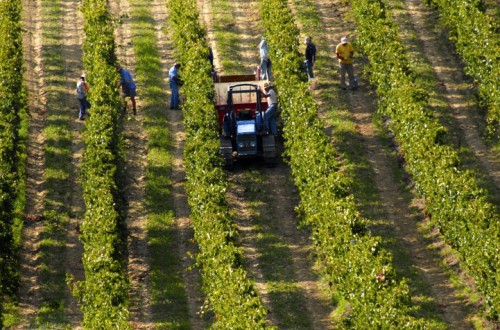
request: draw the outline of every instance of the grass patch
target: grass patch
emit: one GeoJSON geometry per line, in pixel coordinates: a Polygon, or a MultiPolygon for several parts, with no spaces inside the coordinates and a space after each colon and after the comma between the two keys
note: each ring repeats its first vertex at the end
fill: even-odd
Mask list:
{"type": "Polygon", "coordinates": [[[170,177],[172,169],[173,156],[170,150],[172,146],[172,141],[165,112],[167,108],[167,96],[161,75],[162,70],[154,19],[151,10],[151,0],[131,0],[131,22],[133,34],[132,42],[136,60],[136,69],[138,88],[140,92],[142,109],[144,116],[144,129],[147,136],[146,199],[146,206],[148,214],[147,225],[148,242],[151,272],[150,271],[153,320],[156,329],[190,329],[189,321],[186,290],[182,277],[182,268],[177,254],[175,226],[175,217],[173,210],[171,191],[172,183],[170,177]]]}
{"type": "Polygon", "coordinates": [[[301,1],[292,1],[295,8],[294,14],[301,26],[301,30],[305,32],[307,35],[314,36],[319,34],[322,30],[317,28],[321,27],[321,21],[316,9],[314,1],[308,0],[301,1]]]}
{"type": "MultiPolygon", "coordinates": [[[[217,49],[219,56],[219,60],[225,75],[238,74],[243,74],[242,70],[245,66],[246,62],[241,56],[241,49],[246,45],[242,45],[241,36],[235,26],[235,18],[233,14],[232,1],[224,0],[210,0],[212,15],[212,24],[214,31],[214,36],[217,42],[217,49]]],[[[258,54],[257,44],[255,44],[255,50],[258,54]]]]}
{"type": "Polygon", "coordinates": [[[36,317],[35,322],[38,328],[57,329],[68,328],[69,324],[64,311],[68,294],[65,278],[65,270],[66,233],[69,214],[69,195],[71,191],[72,180],[71,147],[73,136],[68,122],[73,119],[68,112],[65,75],[65,61],[63,47],[63,29],[62,25],[63,11],[59,0],[42,2],[42,39],[43,43],[42,54],[44,66],[45,88],[47,99],[47,111],[46,122],[43,132],[45,139],[44,151],[45,155],[45,166],[44,175],[46,195],[44,201],[44,211],[43,215],[44,225],[41,237],[39,258],[40,262],[41,305],[36,317]]]}
{"type": "Polygon", "coordinates": [[[272,207],[266,200],[266,196],[272,194],[271,187],[267,184],[264,176],[257,169],[249,169],[244,172],[241,182],[235,183],[245,187],[245,199],[252,215],[252,222],[254,226],[256,246],[259,254],[259,266],[265,279],[265,285],[271,301],[273,313],[279,321],[280,327],[288,329],[306,329],[311,328],[312,324],[306,309],[306,297],[297,283],[297,277],[292,267],[293,261],[290,249],[282,236],[276,223],[279,219],[273,217],[272,207]]]}
{"type": "Polygon", "coordinates": [[[235,30],[234,19],[230,2],[223,0],[211,0],[210,2],[212,10],[212,22],[215,33],[215,38],[217,41],[217,49],[219,53],[219,59],[225,74],[241,74],[242,60],[239,54],[240,53],[234,50],[239,48],[240,36],[235,30]]]}
{"type": "MultiPolygon", "coordinates": [[[[293,7],[293,12],[295,16],[295,22],[299,25],[302,38],[301,41],[301,49],[305,61],[305,51],[306,47],[304,41],[306,36],[310,36],[317,49],[316,60],[314,67],[315,73],[319,71],[318,68],[322,68],[329,63],[330,59],[326,37],[319,14],[313,1],[309,0],[302,1],[294,0],[291,3],[293,7]]],[[[327,75],[320,75],[320,85],[316,86],[323,91],[330,88],[329,81],[325,81],[327,75]]]]}

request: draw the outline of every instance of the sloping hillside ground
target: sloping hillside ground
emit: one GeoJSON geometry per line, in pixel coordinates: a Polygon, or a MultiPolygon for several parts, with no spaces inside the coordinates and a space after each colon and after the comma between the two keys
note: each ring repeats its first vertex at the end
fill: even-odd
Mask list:
{"type": "MultiPolygon", "coordinates": [[[[183,142],[185,138],[181,112],[169,110],[168,70],[176,60],[168,30],[166,0],[108,1],[115,20],[119,60],[138,80],[138,116],[125,113],[122,124],[127,162],[125,191],[128,237],[128,271],[131,287],[130,298],[131,324],[134,329],[172,328],[207,328],[213,315],[205,310],[199,275],[191,257],[196,253],[184,187],[183,142]],[[151,32],[154,36],[156,70],[151,81],[144,66],[153,61],[140,51],[143,38],[151,32]],[[162,147],[169,155],[160,163],[156,158],[158,144],[153,135],[158,127],[164,128],[168,140],[162,147]],[[161,180],[162,194],[152,196],[151,180],[161,180]],[[151,201],[162,204],[160,209],[151,207],[151,201]],[[145,19],[141,6],[147,7],[145,19]],[[163,220],[155,222],[159,213],[163,220]]],[[[82,71],[81,56],[83,29],[77,2],[69,1],[55,9],[42,0],[24,0],[26,77],[30,98],[31,125],[28,154],[28,193],[21,259],[22,280],[18,308],[9,313],[10,328],[79,328],[82,320],[78,304],[65,283],[66,273],[78,281],[83,275],[78,228],[83,216],[83,202],[78,178],[83,146],[84,123],[78,121],[74,87],[82,71]],[[51,162],[53,137],[58,134],[66,139],[55,144],[66,163],[51,162]],[[48,222],[47,211],[57,212],[60,223],[48,222]],[[63,179],[54,185],[53,172],[63,173],[63,179]],[[53,231],[54,226],[64,230],[53,231]]],[[[339,90],[335,48],[341,36],[347,36],[356,47],[355,27],[345,1],[291,1],[287,2],[295,14],[302,38],[310,34],[318,49],[318,60],[315,67],[316,79],[311,85],[327,132],[344,159],[345,169],[355,180],[354,193],[363,215],[372,220],[371,230],[384,238],[386,247],[392,252],[399,270],[409,281],[418,314],[444,322],[449,329],[496,328],[481,317],[481,304],[467,278],[459,269],[458,262],[435,230],[427,227],[419,200],[415,198],[394,144],[383,128],[383,121],[375,115],[377,100],[373,89],[363,78],[364,60],[362,54],[356,55],[355,70],[360,79],[359,91],[339,90]]],[[[276,167],[268,168],[256,162],[242,165],[228,173],[230,185],[227,195],[244,253],[244,264],[256,284],[268,313],[268,323],[282,329],[321,329],[336,328],[332,318],[336,306],[329,297],[328,286],[316,274],[308,229],[299,227],[295,209],[299,202],[286,162],[279,160],[276,167]]],[[[435,82],[434,107],[463,149],[461,153],[469,167],[478,171],[478,177],[491,194],[494,204],[499,205],[500,159],[481,141],[481,118],[475,114],[474,88],[463,74],[459,62],[452,54],[451,47],[436,22],[437,17],[418,0],[392,1],[394,15],[409,50],[428,65],[428,74],[435,82]]],[[[258,46],[262,32],[257,1],[198,0],[201,21],[207,28],[209,43],[214,51],[216,68],[223,74],[252,73],[259,61],[258,46]],[[229,47],[223,43],[224,31],[230,32],[229,47]],[[220,15],[224,15],[224,25],[217,25],[220,15]],[[238,64],[224,67],[224,61],[238,64]]]]}
{"type": "Polygon", "coordinates": [[[295,6],[294,11],[305,17],[300,22],[303,40],[307,34],[315,39],[319,54],[316,70],[317,74],[314,91],[321,106],[320,116],[325,119],[325,128],[346,158],[354,164],[350,170],[357,181],[355,195],[365,216],[373,220],[372,227],[373,232],[384,237],[387,246],[394,254],[395,261],[403,275],[410,280],[413,291],[413,302],[421,308],[420,312],[429,317],[434,317],[450,324],[452,328],[471,329],[475,311],[467,306],[471,303],[460,298],[445,270],[440,265],[440,257],[426,246],[431,243],[420,233],[419,226],[426,220],[417,208],[419,200],[412,197],[405,186],[407,179],[401,176],[401,169],[396,168],[401,164],[390,140],[382,138],[379,120],[375,114],[377,103],[375,92],[362,78],[362,74],[364,66],[362,54],[356,54],[355,72],[361,79],[360,89],[356,91],[343,91],[339,89],[335,54],[335,48],[342,36],[347,36],[356,47],[355,23],[350,19],[349,7],[339,1],[333,5],[329,2],[315,1],[306,6],[302,2],[294,1],[295,6]]]}

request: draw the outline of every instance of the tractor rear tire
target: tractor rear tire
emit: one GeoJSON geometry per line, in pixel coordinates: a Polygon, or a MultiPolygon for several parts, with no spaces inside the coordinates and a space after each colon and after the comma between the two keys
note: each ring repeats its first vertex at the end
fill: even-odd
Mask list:
{"type": "Polygon", "coordinates": [[[269,135],[262,136],[262,144],[263,158],[266,165],[271,167],[275,167],[276,165],[277,158],[276,151],[276,137],[271,134],[269,135]]]}
{"type": "Polygon", "coordinates": [[[224,161],[224,167],[231,169],[233,168],[233,151],[232,142],[230,138],[227,138],[221,135],[220,140],[220,154],[224,161]]]}

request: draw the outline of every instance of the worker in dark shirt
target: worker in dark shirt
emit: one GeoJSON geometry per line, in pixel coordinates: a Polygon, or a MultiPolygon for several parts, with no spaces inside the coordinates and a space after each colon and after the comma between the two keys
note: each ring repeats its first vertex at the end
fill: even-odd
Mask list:
{"type": "Polygon", "coordinates": [[[305,40],[306,48],[305,52],[305,56],[306,60],[305,59],[306,68],[309,79],[314,79],[313,67],[316,60],[316,48],[310,36],[307,36],[305,40]]]}

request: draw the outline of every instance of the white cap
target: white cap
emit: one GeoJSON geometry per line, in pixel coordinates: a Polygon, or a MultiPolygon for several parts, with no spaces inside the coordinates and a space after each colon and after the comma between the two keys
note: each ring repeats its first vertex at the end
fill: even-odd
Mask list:
{"type": "Polygon", "coordinates": [[[342,37],[341,39],[341,43],[344,44],[348,43],[347,42],[347,38],[346,37],[342,37]]]}
{"type": "Polygon", "coordinates": [[[82,75],[79,77],[84,78],[86,77],[86,74],[82,73],[84,74],[80,74],[82,75]]]}

